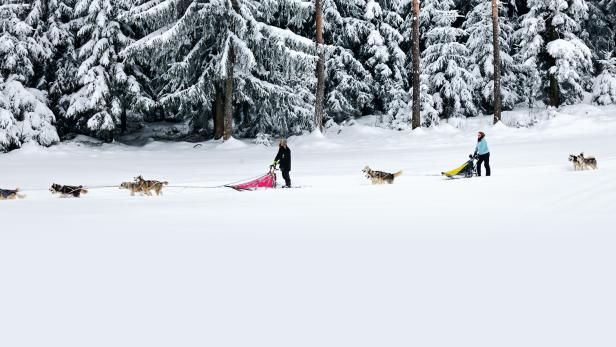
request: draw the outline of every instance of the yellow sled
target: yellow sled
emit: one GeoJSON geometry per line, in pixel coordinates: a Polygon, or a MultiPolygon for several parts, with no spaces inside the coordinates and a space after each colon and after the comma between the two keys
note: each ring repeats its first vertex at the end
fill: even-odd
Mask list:
{"type": "Polygon", "coordinates": [[[464,177],[468,178],[476,175],[475,159],[473,156],[469,156],[470,160],[465,163],[459,167],[455,169],[446,172],[442,172],[442,175],[451,178],[455,178],[464,177]]]}

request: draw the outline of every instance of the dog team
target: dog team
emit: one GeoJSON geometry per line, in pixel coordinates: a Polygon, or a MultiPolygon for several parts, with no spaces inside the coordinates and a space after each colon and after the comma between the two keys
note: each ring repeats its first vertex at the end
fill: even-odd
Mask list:
{"type": "MultiPolygon", "coordinates": [[[[153,191],[157,196],[162,195],[163,186],[169,185],[167,181],[147,180],[141,176],[137,176],[132,182],[122,182],[119,189],[125,189],[130,191],[131,196],[137,194],[151,196],[153,191]]],[[[483,163],[486,169],[486,175],[490,175],[489,157],[490,155],[485,138],[485,133],[479,131],[478,136],[478,141],[474,154],[479,160],[477,167],[478,175],[481,176],[481,164],[483,163]]],[[[274,165],[280,164],[285,179],[286,187],[290,187],[290,179],[289,175],[290,167],[290,152],[286,140],[281,140],[279,144],[279,151],[274,162],[274,165]]],[[[395,179],[402,175],[402,171],[394,173],[372,170],[369,166],[365,166],[362,172],[374,184],[393,184],[395,179]]],[[[82,186],[76,186],[60,185],[54,183],[49,190],[54,194],[58,194],[62,197],[73,197],[78,198],[82,195],[87,194],[88,190],[82,186]]],[[[583,152],[578,155],[570,155],[569,160],[573,165],[575,171],[591,169],[595,170],[598,169],[597,161],[595,157],[591,156],[586,157],[583,152]]],[[[20,193],[20,188],[12,189],[0,189],[0,200],[7,200],[22,199],[26,196],[20,193]]]]}
{"type": "MultiPolygon", "coordinates": [[[[131,182],[122,182],[119,188],[129,190],[132,196],[139,192],[142,195],[153,196],[152,191],[158,196],[162,195],[162,191],[164,186],[168,185],[168,182],[164,181],[150,180],[145,180],[142,176],[138,176],[131,182]]],[[[57,194],[64,198],[69,197],[78,198],[88,193],[88,190],[82,185],[78,186],[62,185],[53,183],[49,191],[53,194],[57,194]]],[[[12,200],[25,198],[25,195],[20,194],[20,189],[19,188],[12,190],[0,189],[0,200],[12,200]]]]}

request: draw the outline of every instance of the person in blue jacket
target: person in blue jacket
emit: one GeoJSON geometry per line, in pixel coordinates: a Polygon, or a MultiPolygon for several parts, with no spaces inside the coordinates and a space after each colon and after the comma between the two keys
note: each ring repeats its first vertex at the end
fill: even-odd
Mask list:
{"type": "Polygon", "coordinates": [[[481,176],[481,165],[484,164],[486,171],[486,176],[491,176],[491,171],[489,163],[490,154],[487,142],[485,138],[485,132],[479,132],[478,135],[478,143],[477,143],[474,155],[478,157],[477,168],[477,172],[478,176],[481,176]]]}

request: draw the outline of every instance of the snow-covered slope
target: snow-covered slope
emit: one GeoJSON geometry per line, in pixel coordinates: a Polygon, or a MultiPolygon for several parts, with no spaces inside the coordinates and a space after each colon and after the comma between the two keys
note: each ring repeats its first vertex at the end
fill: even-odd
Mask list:
{"type": "MultiPolygon", "coordinates": [[[[213,186],[264,173],[275,155],[275,148],[253,145],[248,142],[188,144],[154,142],[140,148],[118,145],[65,143],[49,148],[29,146],[0,156],[0,188],[21,187],[28,196],[25,200],[0,202],[0,346],[517,346],[614,346],[616,319],[615,237],[616,207],[616,108],[598,108],[583,105],[565,108],[555,117],[528,129],[489,125],[490,119],[470,120],[462,130],[444,124],[434,129],[402,133],[359,125],[342,127],[323,136],[309,135],[289,139],[293,155],[293,183],[304,188],[239,193],[229,189],[202,189],[168,188],[163,197],[133,197],[118,188],[94,188],[83,199],[59,199],[45,190],[53,183],[107,186],[131,179],[138,174],[169,181],[172,186],[213,186]],[[485,130],[491,148],[493,177],[450,181],[437,175],[460,165],[473,150],[476,130],[485,130]],[[365,165],[387,171],[405,170],[393,186],[372,186],[360,173],[365,165]],[[574,172],[567,160],[568,154],[583,152],[598,156],[599,171],[574,172]]],[[[510,119],[524,118],[525,111],[507,115],[510,119]]]]}

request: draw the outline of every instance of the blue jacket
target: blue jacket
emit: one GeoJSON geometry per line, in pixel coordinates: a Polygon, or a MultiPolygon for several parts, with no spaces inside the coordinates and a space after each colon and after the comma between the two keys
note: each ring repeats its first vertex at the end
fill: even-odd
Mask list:
{"type": "Polygon", "coordinates": [[[487,142],[485,138],[485,137],[480,141],[478,142],[476,146],[476,150],[475,150],[478,155],[483,155],[489,153],[489,150],[487,142]]]}

